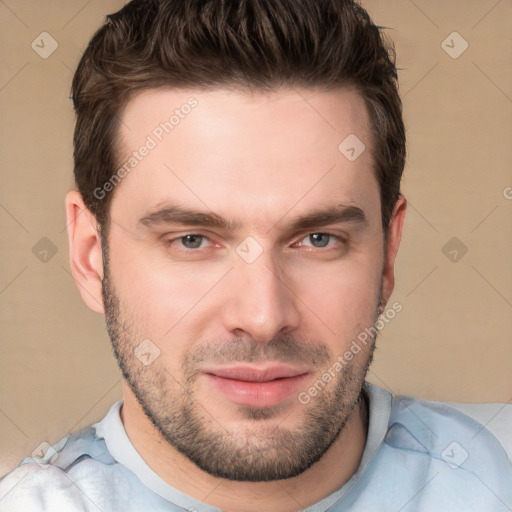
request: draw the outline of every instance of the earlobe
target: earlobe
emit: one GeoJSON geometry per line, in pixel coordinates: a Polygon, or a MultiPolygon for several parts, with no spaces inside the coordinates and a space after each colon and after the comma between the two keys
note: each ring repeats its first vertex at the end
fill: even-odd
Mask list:
{"type": "Polygon", "coordinates": [[[400,243],[404,222],[407,204],[406,198],[400,194],[393,210],[387,233],[387,240],[385,248],[382,284],[382,304],[385,305],[390,297],[394,287],[394,266],[396,257],[400,243]]]}
{"type": "Polygon", "coordinates": [[[95,216],[86,207],[79,192],[74,190],[68,193],[65,201],[67,230],[69,249],[69,260],[71,271],[83,300],[90,309],[101,314],[104,313],[102,294],[103,262],[101,246],[101,241],[95,216]]]}

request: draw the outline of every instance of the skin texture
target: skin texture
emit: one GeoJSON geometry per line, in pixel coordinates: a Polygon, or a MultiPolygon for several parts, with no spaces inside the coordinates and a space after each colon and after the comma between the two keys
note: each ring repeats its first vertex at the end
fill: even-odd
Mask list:
{"type": "Polygon", "coordinates": [[[386,304],[394,286],[393,267],[407,204],[402,196],[396,204],[385,246],[378,183],[374,174],[367,112],[361,97],[353,90],[320,91],[283,89],[269,93],[181,90],[152,90],[133,97],[124,110],[119,134],[121,165],[151,137],[158,142],[114,190],[108,246],[102,249],[95,219],[74,190],[66,198],[71,269],[87,306],[106,316],[108,331],[125,380],[122,419],[131,441],[151,468],[180,491],[227,511],[298,511],[339,488],[356,471],[366,440],[366,407],[360,393],[375,344],[369,342],[307,405],[298,401],[298,392],[305,391],[346,352],[359,333],[375,324],[379,304],[386,304]],[[225,366],[264,370],[283,363],[302,375],[299,384],[269,405],[239,403],[212,383],[210,372],[225,366]],[[225,227],[175,223],[156,211],[173,206],[219,216],[238,225],[225,227]],[[342,205],[353,213],[342,220],[323,225],[320,221],[298,228],[293,221],[318,210],[342,205]],[[198,104],[158,141],[154,129],[193,96],[198,104]],[[355,134],[367,148],[354,162],[346,158],[337,147],[349,134],[355,134]],[[136,355],[146,353],[146,365],[136,355]]]}

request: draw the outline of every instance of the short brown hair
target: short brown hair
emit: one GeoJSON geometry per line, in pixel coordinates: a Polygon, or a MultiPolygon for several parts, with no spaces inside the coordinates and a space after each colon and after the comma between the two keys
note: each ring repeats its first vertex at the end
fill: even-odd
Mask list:
{"type": "Polygon", "coordinates": [[[122,109],[137,92],[160,87],[187,87],[205,89],[224,87],[245,90],[271,90],[283,86],[313,88],[328,90],[346,86],[355,88],[363,97],[370,116],[376,176],[380,186],[383,226],[386,230],[400,191],[400,182],[405,162],[405,130],[402,117],[402,106],[398,91],[394,48],[384,40],[381,29],[374,24],[365,10],[352,0],[133,0],[119,11],[107,17],[105,23],[92,38],[80,61],[72,83],[72,94],[76,115],[74,139],[74,170],[76,183],[85,203],[103,229],[107,230],[112,192],[100,199],[95,194],[114,174],[119,164],[116,149],[117,135],[122,109]]]}

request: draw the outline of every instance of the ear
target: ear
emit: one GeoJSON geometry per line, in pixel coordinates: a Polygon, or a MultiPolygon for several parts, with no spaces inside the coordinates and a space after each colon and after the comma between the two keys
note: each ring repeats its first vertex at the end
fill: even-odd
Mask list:
{"type": "Polygon", "coordinates": [[[82,298],[88,307],[94,311],[103,315],[104,311],[102,294],[103,262],[101,244],[97,222],[95,217],[85,205],[79,192],[74,190],[67,194],[65,201],[69,250],[69,260],[71,271],[82,298]]]}
{"type": "Polygon", "coordinates": [[[399,247],[403,228],[407,204],[405,197],[400,194],[392,213],[387,233],[387,240],[385,248],[382,284],[382,304],[385,305],[389,299],[394,288],[395,279],[394,276],[394,267],[396,255],[399,247]]]}

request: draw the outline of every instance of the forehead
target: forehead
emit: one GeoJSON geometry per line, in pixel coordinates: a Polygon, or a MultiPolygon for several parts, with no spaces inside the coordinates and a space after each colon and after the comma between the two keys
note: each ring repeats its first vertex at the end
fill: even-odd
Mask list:
{"type": "MultiPolygon", "coordinates": [[[[120,141],[132,149],[141,131],[150,135],[159,142],[172,132],[175,138],[189,135],[192,130],[197,138],[212,135],[227,136],[232,137],[237,134],[241,136],[238,142],[250,136],[267,138],[267,143],[271,143],[274,134],[286,135],[297,137],[301,134],[311,144],[316,136],[329,133],[335,141],[349,130],[366,140],[369,123],[367,110],[363,98],[355,89],[340,88],[328,91],[292,88],[283,88],[267,92],[259,91],[236,91],[221,89],[206,91],[161,88],[140,93],[130,100],[121,114],[120,141]],[[280,129],[284,127],[288,129],[285,134],[280,129]]],[[[280,137],[276,142],[282,142],[280,137]]]]}
{"type": "Polygon", "coordinates": [[[283,89],[270,92],[249,92],[160,89],[141,93],[131,100],[122,112],[118,145],[119,167],[124,169],[112,203],[112,212],[122,209],[124,217],[135,223],[141,215],[167,202],[179,203],[188,207],[200,207],[231,218],[238,214],[242,223],[262,224],[275,221],[276,217],[293,208],[298,213],[325,203],[356,204],[368,210],[380,208],[378,185],[374,177],[368,114],[363,99],[356,91],[344,89],[325,91],[283,89]]]}

